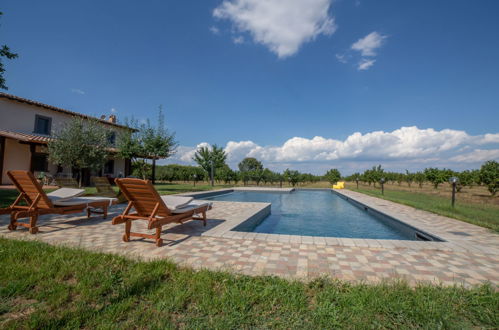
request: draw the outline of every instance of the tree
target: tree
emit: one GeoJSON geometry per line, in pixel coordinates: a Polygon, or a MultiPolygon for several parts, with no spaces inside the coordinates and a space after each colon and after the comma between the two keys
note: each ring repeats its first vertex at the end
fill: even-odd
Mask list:
{"type": "Polygon", "coordinates": [[[48,144],[49,159],[52,163],[77,169],[79,172],[79,184],[81,188],[84,169],[99,170],[103,167],[108,155],[109,142],[108,137],[110,132],[106,129],[96,120],[92,120],[75,117],[67,123],[59,130],[55,132],[54,137],[48,144]]]}
{"type": "MultiPolygon", "coordinates": [[[[9,47],[6,45],[2,45],[0,48],[0,88],[3,89],[7,90],[8,89],[5,83],[6,82],[4,77],[2,76],[5,72],[4,64],[3,64],[1,59],[4,57],[8,59],[14,59],[18,57],[18,54],[11,52],[9,47]]],[[[1,13],[0,11],[0,16],[3,15],[2,11],[1,13]]]]}
{"type": "Polygon", "coordinates": [[[435,189],[437,189],[439,184],[444,183],[446,180],[445,176],[443,171],[438,169],[439,168],[426,168],[424,171],[427,180],[431,182],[434,186],[435,189]]]}
{"type": "Polygon", "coordinates": [[[421,188],[422,188],[424,181],[425,183],[426,178],[425,174],[422,172],[419,171],[414,174],[414,181],[418,183],[420,189],[421,188]]]}
{"type": "Polygon", "coordinates": [[[158,113],[158,124],[156,128],[150,125],[149,121],[147,121],[147,125],[141,128],[140,132],[141,134],[141,141],[143,145],[143,156],[152,159],[152,173],[151,177],[153,185],[155,181],[156,160],[168,158],[174,154],[178,145],[175,139],[175,133],[170,133],[165,127],[164,115],[162,109],[160,105],[158,113]]]}
{"type": "Polygon", "coordinates": [[[480,181],[487,186],[488,189],[492,196],[495,196],[499,189],[499,162],[491,160],[486,162],[481,166],[480,171],[480,181]]]}
{"type": "Polygon", "coordinates": [[[143,149],[143,145],[141,141],[140,128],[137,122],[133,119],[129,120],[125,118],[125,125],[132,128],[129,130],[122,130],[118,133],[117,142],[118,155],[124,159],[129,159],[132,161],[133,175],[136,175],[145,179],[148,171],[148,165],[144,159],[139,160],[140,157],[143,157],[144,153],[143,149]]]}
{"type": "Polygon", "coordinates": [[[214,181],[215,174],[217,169],[222,168],[226,161],[227,155],[223,149],[215,144],[211,146],[211,149],[207,147],[202,147],[197,150],[193,158],[194,161],[206,171],[208,175],[211,179],[211,185],[214,186],[214,181]]]}
{"type": "Polygon", "coordinates": [[[395,178],[399,186],[401,186],[401,185],[405,178],[404,174],[400,173],[395,173],[395,178]]]}
{"type": "Polygon", "coordinates": [[[463,187],[466,186],[470,186],[473,184],[473,180],[474,180],[472,172],[468,170],[466,170],[456,174],[459,180],[457,187],[457,191],[460,192],[463,187]]]}
{"type": "Polygon", "coordinates": [[[407,170],[406,169],[405,179],[409,187],[411,187],[412,182],[414,182],[415,178],[415,174],[413,173],[411,173],[407,170]]]}
{"type": "Polygon", "coordinates": [[[256,185],[259,186],[259,184],[263,179],[264,175],[264,171],[261,169],[256,169],[248,172],[249,173],[252,180],[255,181],[256,185]]]}
{"type": "Polygon", "coordinates": [[[251,178],[251,172],[247,171],[243,172],[239,172],[240,174],[240,178],[243,183],[244,186],[246,186],[248,182],[251,178]]]}
{"type": "Polygon", "coordinates": [[[158,113],[157,127],[153,127],[148,119],[145,124],[139,125],[135,119],[125,120],[125,125],[133,128],[133,129],[119,132],[117,146],[119,155],[123,158],[133,160],[134,174],[146,179],[150,174],[153,184],[156,178],[156,160],[161,159],[168,158],[176,152],[177,144],[174,133],[170,133],[165,127],[164,114],[160,105],[158,113]],[[147,159],[152,159],[152,167],[146,160],[147,159]]]}
{"type": "Polygon", "coordinates": [[[335,184],[336,183],[341,179],[341,175],[338,169],[331,169],[326,172],[325,177],[331,184],[335,184]]]}
{"type": "Polygon", "coordinates": [[[299,171],[286,169],[283,174],[284,178],[294,187],[299,181],[300,179],[300,175],[299,171]]]}
{"type": "Polygon", "coordinates": [[[280,188],[282,188],[282,184],[285,179],[284,175],[280,173],[276,173],[276,178],[275,178],[279,183],[280,188]]]}
{"type": "Polygon", "coordinates": [[[227,164],[224,164],[217,172],[217,179],[222,180],[223,180],[225,184],[229,184],[232,179],[234,178],[233,171],[227,164]]]}
{"type": "Polygon", "coordinates": [[[264,182],[264,184],[267,184],[269,182],[273,183],[274,181],[275,176],[273,172],[270,169],[266,168],[263,171],[263,176],[262,178],[264,182]]]}
{"type": "Polygon", "coordinates": [[[385,175],[384,171],[381,166],[381,165],[376,166],[373,166],[371,170],[366,170],[363,175],[365,179],[369,184],[374,183],[374,186],[376,186],[376,183],[380,181],[381,178],[385,175]]]}
{"type": "Polygon", "coordinates": [[[238,165],[239,171],[242,172],[252,171],[259,170],[263,170],[263,164],[255,158],[251,157],[245,157],[238,165]]]}

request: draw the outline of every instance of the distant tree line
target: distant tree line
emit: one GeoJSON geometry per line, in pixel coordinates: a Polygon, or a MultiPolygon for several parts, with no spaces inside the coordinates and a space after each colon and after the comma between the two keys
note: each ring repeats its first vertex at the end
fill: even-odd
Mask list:
{"type": "MultiPolygon", "coordinates": [[[[202,147],[197,150],[193,158],[198,166],[172,164],[168,165],[156,165],[156,178],[161,181],[166,182],[190,182],[194,184],[201,181],[209,182],[213,172],[213,180],[218,183],[229,184],[259,185],[262,184],[267,185],[269,184],[282,186],[285,182],[292,186],[296,186],[300,184],[311,183],[327,180],[325,176],[302,173],[296,170],[287,169],[281,173],[264,167],[262,163],[255,158],[249,157],[242,160],[238,165],[238,170],[232,170],[226,162],[227,156],[224,150],[216,145],[208,147],[202,147]]],[[[136,161],[133,165],[133,169],[132,176],[149,177],[151,174],[151,168],[144,168],[141,163],[136,161]]],[[[337,181],[340,177],[339,170],[337,173],[337,181]]]]}
{"type": "Polygon", "coordinates": [[[485,185],[493,197],[499,190],[499,162],[491,160],[484,163],[480,169],[460,171],[460,172],[445,168],[441,169],[437,168],[426,168],[422,171],[415,172],[411,172],[407,170],[403,173],[386,171],[380,166],[374,166],[370,169],[366,170],[362,173],[355,173],[344,178],[347,181],[352,181],[361,182],[366,184],[375,186],[380,183],[381,179],[384,178],[385,182],[401,185],[406,183],[410,188],[413,184],[417,184],[421,189],[425,182],[430,182],[436,190],[442,184],[448,182],[451,177],[458,177],[457,192],[461,191],[463,187],[472,187],[476,185],[485,185]]]}

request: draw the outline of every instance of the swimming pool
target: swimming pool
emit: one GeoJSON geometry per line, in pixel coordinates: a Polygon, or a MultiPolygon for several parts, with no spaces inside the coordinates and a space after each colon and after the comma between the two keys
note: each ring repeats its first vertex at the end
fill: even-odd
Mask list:
{"type": "Polygon", "coordinates": [[[330,190],[296,190],[290,193],[243,191],[236,191],[220,195],[208,196],[202,199],[221,201],[250,202],[262,202],[271,203],[271,213],[259,223],[249,222],[243,222],[232,230],[237,231],[292,235],[332,237],[378,239],[419,240],[423,236],[428,239],[428,236],[420,233],[414,228],[394,219],[375,212],[370,212],[365,209],[346,200],[330,190]]]}

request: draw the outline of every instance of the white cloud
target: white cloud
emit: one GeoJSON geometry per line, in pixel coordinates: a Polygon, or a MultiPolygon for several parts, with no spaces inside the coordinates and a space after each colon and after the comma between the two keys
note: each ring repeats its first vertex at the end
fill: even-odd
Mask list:
{"type": "Polygon", "coordinates": [[[378,32],[374,31],[369,34],[363,38],[360,39],[351,46],[351,49],[355,50],[360,52],[362,56],[376,56],[376,50],[381,47],[387,37],[378,33],[378,32]]]}
{"type": "Polygon", "coordinates": [[[116,114],[117,113],[117,109],[115,108],[111,108],[110,112],[113,114],[116,114]]]}
{"type": "Polygon", "coordinates": [[[197,150],[202,147],[211,147],[209,143],[205,142],[203,142],[194,147],[190,147],[180,146],[177,150],[175,157],[176,158],[181,161],[187,163],[192,163],[193,161],[192,159],[197,150]]]}
{"type": "Polygon", "coordinates": [[[345,64],[346,63],[348,62],[347,57],[345,54],[336,54],[335,56],[338,61],[345,64]]]}
{"type": "Polygon", "coordinates": [[[356,68],[360,71],[366,70],[373,66],[376,61],[375,56],[377,55],[376,51],[383,45],[387,36],[381,34],[375,31],[374,31],[352,44],[349,51],[348,51],[343,54],[336,54],[336,58],[339,62],[343,63],[347,63],[349,58],[352,56],[348,54],[354,51],[358,51],[361,56],[356,68]]]}
{"type": "Polygon", "coordinates": [[[84,91],[80,89],[74,88],[73,87],[70,91],[73,93],[79,94],[81,95],[85,95],[85,91],[84,91]]]}
{"type": "Polygon", "coordinates": [[[484,150],[482,149],[477,149],[473,151],[468,153],[456,156],[451,158],[452,161],[457,162],[473,163],[482,162],[489,160],[499,159],[499,149],[484,150]]]}
{"type": "Polygon", "coordinates": [[[372,66],[375,62],[377,60],[371,59],[363,59],[365,58],[361,59],[359,63],[358,64],[358,70],[363,71],[361,70],[366,70],[372,66]]]}
{"type": "Polygon", "coordinates": [[[329,15],[329,10],[332,0],[224,0],[213,12],[213,17],[220,19],[226,19],[232,22],[235,28],[241,32],[248,32],[252,37],[254,42],[265,45],[281,59],[295,54],[303,43],[313,40],[320,35],[332,35],[336,29],[334,18],[329,15]]]}
{"type": "MultiPolygon", "coordinates": [[[[238,162],[245,157],[254,157],[264,162],[266,166],[276,169],[293,167],[318,173],[322,173],[322,169],[333,166],[345,166],[347,174],[357,170],[359,166],[365,168],[380,163],[391,164],[401,170],[431,166],[448,166],[458,169],[464,163],[477,166],[487,159],[499,159],[499,134],[469,135],[464,131],[448,129],[439,130],[431,129],[421,129],[414,127],[402,127],[391,132],[375,131],[364,134],[357,132],[350,135],[345,140],[340,140],[318,136],[312,138],[294,137],[279,146],[261,146],[252,141],[229,141],[226,145],[225,150],[228,155],[228,163],[235,168],[238,162]],[[488,149],[478,149],[478,145],[488,145],[488,149]]],[[[198,147],[210,145],[204,142],[195,147],[180,147],[172,162],[178,161],[192,164],[192,158],[198,147]]]]}
{"type": "Polygon", "coordinates": [[[233,39],[232,39],[235,44],[240,44],[244,43],[244,37],[240,36],[236,36],[238,37],[233,37],[233,39]]]}
{"type": "Polygon", "coordinates": [[[499,143],[499,133],[497,134],[488,134],[482,135],[484,136],[479,139],[478,143],[482,144],[493,143],[499,143]]]}
{"type": "Polygon", "coordinates": [[[220,32],[219,28],[215,27],[217,26],[212,26],[209,28],[210,32],[211,32],[216,35],[218,35],[220,32]]]}

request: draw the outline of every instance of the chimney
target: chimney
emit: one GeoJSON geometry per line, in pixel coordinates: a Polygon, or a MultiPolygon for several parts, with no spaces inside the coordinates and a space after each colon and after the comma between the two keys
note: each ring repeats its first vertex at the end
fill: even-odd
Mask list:
{"type": "Polygon", "coordinates": [[[116,115],[112,114],[111,116],[110,114],[108,121],[114,124],[116,123],[117,119],[116,115]]]}

